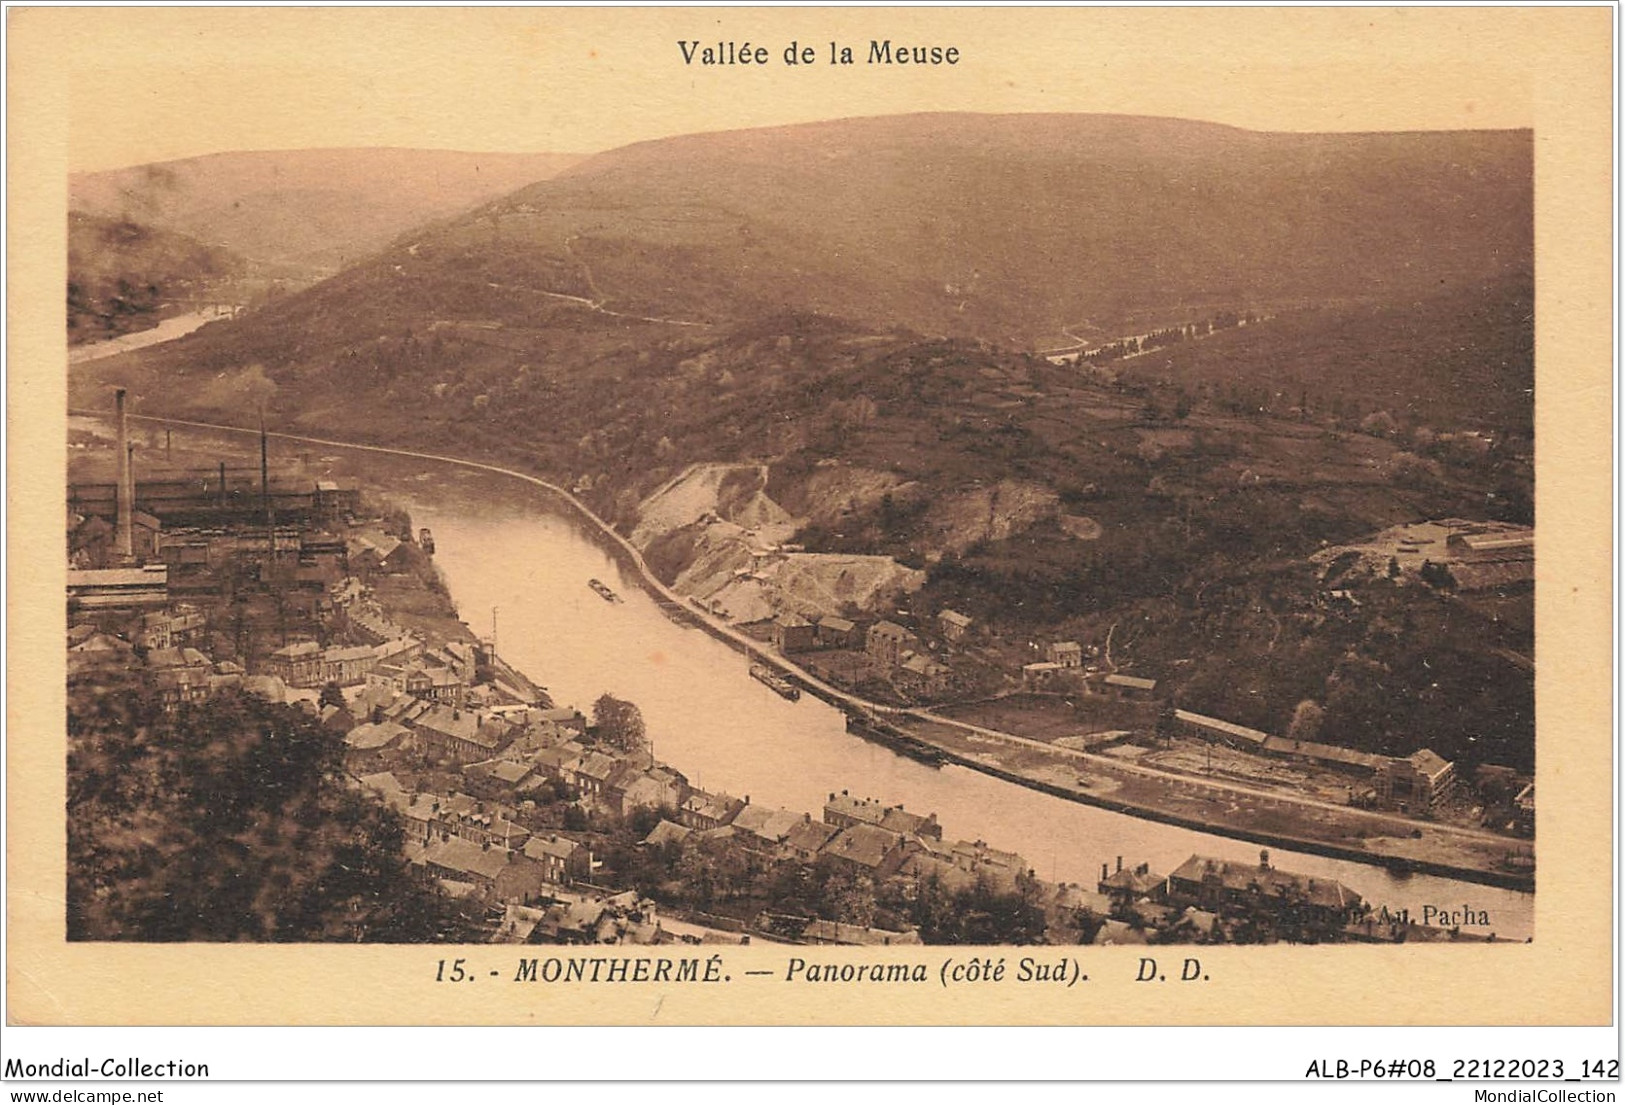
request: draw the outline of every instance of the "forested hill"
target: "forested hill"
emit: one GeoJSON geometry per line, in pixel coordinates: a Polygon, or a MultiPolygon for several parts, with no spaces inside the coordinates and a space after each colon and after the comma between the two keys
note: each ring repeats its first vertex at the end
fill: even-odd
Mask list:
{"type": "Polygon", "coordinates": [[[69,214],[67,319],[69,343],[101,340],[153,327],[167,315],[182,312],[181,302],[241,277],[247,269],[243,258],[223,248],[210,246],[189,237],[126,220],[106,219],[76,211],[69,214]]]}

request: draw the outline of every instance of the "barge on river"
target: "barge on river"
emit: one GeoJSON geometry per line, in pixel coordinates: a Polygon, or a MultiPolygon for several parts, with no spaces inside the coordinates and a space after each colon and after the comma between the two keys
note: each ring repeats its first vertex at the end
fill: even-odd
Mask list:
{"type": "Polygon", "coordinates": [[[767,665],[758,663],[750,666],[749,673],[752,677],[761,682],[787,700],[798,701],[802,691],[787,678],[767,665]]]}
{"type": "Polygon", "coordinates": [[[617,603],[622,601],[618,595],[606,585],[594,577],[588,581],[588,586],[607,602],[617,603]]]}

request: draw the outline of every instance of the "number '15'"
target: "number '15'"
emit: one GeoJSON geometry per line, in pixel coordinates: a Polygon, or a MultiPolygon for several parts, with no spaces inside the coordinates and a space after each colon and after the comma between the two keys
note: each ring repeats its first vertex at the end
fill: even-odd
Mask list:
{"type": "Polygon", "coordinates": [[[451,961],[449,973],[447,969],[447,961],[442,959],[438,961],[436,976],[436,982],[450,981],[454,982],[461,981],[467,976],[464,967],[465,959],[459,958],[451,961]]]}

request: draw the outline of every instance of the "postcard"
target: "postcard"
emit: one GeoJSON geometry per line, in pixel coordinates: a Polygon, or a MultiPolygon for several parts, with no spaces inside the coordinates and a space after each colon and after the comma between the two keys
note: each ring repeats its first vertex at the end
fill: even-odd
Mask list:
{"type": "Polygon", "coordinates": [[[1605,8],[305,9],[12,8],[9,14],[7,1014],[16,1025],[1581,1025],[1608,1022],[1614,973],[1610,510],[1610,12],[1605,8]]]}

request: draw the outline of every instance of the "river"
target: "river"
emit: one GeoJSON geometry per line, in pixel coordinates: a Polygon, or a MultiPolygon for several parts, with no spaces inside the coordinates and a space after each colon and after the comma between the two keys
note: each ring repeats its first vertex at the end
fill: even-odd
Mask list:
{"type": "Polygon", "coordinates": [[[100,359],[173,340],[191,332],[211,322],[230,318],[230,314],[221,314],[214,311],[203,311],[169,318],[151,328],[123,335],[119,337],[70,347],[68,359],[70,364],[78,364],[100,359]]]}
{"type": "MultiPolygon", "coordinates": [[[[1021,854],[1043,879],[1094,885],[1104,864],[1149,862],[1154,871],[1167,874],[1194,853],[1257,863],[1259,846],[1066,801],[957,766],[933,768],[846,733],[842,713],[809,695],[790,703],[747,675],[748,659],[702,630],[674,623],[604,548],[601,538],[551,496],[512,478],[428,461],[356,453],[326,445],[292,445],[315,469],[360,478],[411,508],[415,525],[433,529],[438,563],[464,620],[481,636],[490,633],[495,609],[499,653],[547,689],[557,702],[586,711],[606,691],[639,704],[659,758],[686,774],[694,785],[817,816],[830,791],[846,790],[938,816],[947,839],[977,839],[1021,854]],[[610,585],[624,601],[608,603],[586,585],[594,577],[610,585]]],[[[1476,930],[1519,941],[1534,933],[1534,895],[1429,875],[1396,875],[1378,867],[1276,848],[1270,858],[1276,868],[1338,880],[1371,902],[1420,917],[1424,906],[1485,911],[1491,923],[1476,930]]],[[[247,437],[220,440],[241,454],[247,437]]]]}
{"type": "MultiPolygon", "coordinates": [[[[402,490],[418,523],[436,534],[436,556],[463,617],[480,633],[489,633],[494,607],[500,654],[547,687],[557,701],[589,711],[593,700],[607,692],[640,704],[659,758],[687,774],[693,784],[816,815],[830,792],[843,789],[937,815],[949,839],[978,839],[1021,854],[1042,878],[1093,885],[1103,864],[1149,862],[1155,872],[1169,872],[1193,853],[1256,863],[1258,846],[1134,818],[1021,788],[965,767],[932,768],[847,733],[842,713],[809,695],[790,703],[749,677],[747,658],[699,629],[675,624],[579,523],[549,512],[542,496],[490,487],[501,478],[461,472],[451,481],[411,479],[402,490]],[[611,605],[587,587],[590,577],[608,583],[624,600],[611,605]]],[[[1272,848],[1271,863],[1283,869],[1337,879],[1371,901],[1420,916],[1423,905],[1486,911],[1496,935],[1519,940],[1533,933],[1533,895],[1431,876],[1401,876],[1367,865],[1272,848]]]]}

